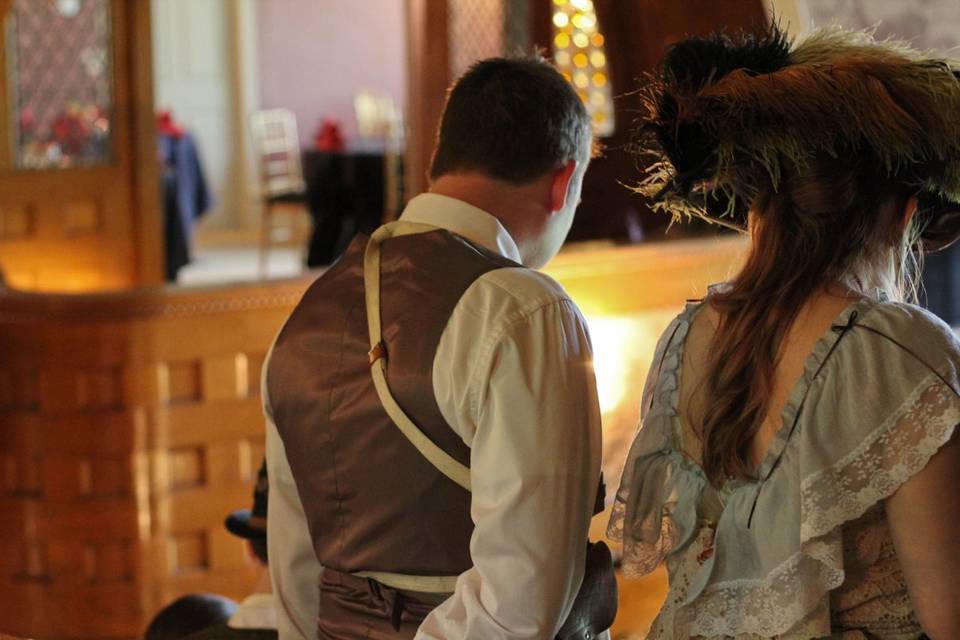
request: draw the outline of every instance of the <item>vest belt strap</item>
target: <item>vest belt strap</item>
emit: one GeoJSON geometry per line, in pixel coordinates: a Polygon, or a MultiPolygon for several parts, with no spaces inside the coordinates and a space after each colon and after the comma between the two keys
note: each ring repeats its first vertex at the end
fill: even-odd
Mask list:
{"type": "Polygon", "coordinates": [[[371,579],[388,587],[400,590],[434,594],[450,594],[454,592],[458,576],[423,576],[371,571],[364,571],[351,574],[358,577],[371,579]]]}

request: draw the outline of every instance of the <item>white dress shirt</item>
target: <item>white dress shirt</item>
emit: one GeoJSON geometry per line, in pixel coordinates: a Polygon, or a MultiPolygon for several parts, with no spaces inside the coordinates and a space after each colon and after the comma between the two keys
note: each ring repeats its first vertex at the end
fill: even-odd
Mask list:
{"type": "MultiPolygon", "coordinates": [[[[600,416],[586,322],[561,286],[544,274],[524,268],[502,268],[485,273],[468,288],[454,309],[438,345],[433,368],[434,393],[443,417],[471,449],[471,514],[475,527],[470,544],[473,567],[458,577],[455,592],[424,620],[416,640],[503,639],[551,640],[568,613],[582,579],[587,535],[600,473],[601,443],[600,416]]],[[[267,460],[271,490],[268,510],[269,550],[281,638],[315,638],[320,566],[314,554],[303,511],[277,429],[271,420],[266,388],[263,384],[267,426],[267,460]]],[[[400,219],[443,228],[518,262],[519,249],[498,219],[460,200],[426,193],[411,200],[400,219]]]]}

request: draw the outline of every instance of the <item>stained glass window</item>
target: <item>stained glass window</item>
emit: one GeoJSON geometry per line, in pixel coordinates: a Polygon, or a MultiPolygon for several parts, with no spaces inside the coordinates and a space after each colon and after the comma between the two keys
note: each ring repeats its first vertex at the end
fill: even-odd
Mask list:
{"type": "Polygon", "coordinates": [[[14,158],[17,168],[34,169],[96,165],[109,162],[112,101],[112,80],[110,0],[14,0],[7,25],[8,93],[10,97],[14,158]]]}
{"type": "Polygon", "coordinates": [[[473,63],[484,58],[504,55],[504,16],[505,8],[503,0],[454,0],[448,4],[449,10],[450,70],[452,78],[456,78],[463,74],[473,63]]]}
{"type": "Polygon", "coordinates": [[[593,2],[589,0],[553,0],[553,45],[554,59],[558,67],[567,79],[572,82],[578,94],[584,102],[591,117],[595,134],[599,136],[610,136],[614,131],[615,123],[611,89],[609,81],[603,34],[599,28],[593,2]]]}

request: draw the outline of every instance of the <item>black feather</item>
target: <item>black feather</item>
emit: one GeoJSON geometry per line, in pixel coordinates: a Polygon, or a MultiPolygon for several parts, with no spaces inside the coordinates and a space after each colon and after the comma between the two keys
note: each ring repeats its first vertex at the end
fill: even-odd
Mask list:
{"type": "Polygon", "coordinates": [[[757,75],[774,72],[783,68],[790,63],[791,42],[775,23],[759,33],[742,32],[735,40],[724,33],[716,33],[704,38],[691,38],[675,44],[669,48],[662,63],[663,78],[682,92],[694,92],[738,69],[757,75]]]}
{"type": "Polygon", "coordinates": [[[659,70],[659,79],[664,89],[657,100],[656,117],[646,128],[655,135],[659,145],[676,170],[675,187],[681,192],[686,192],[711,169],[717,143],[713,136],[704,129],[700,122],[680,121],[677,97],[695,93],[708,84],[715,82],[737,69],[756,75],[778,71],[789,64],[791,42],[776,24],[771,24],[764,31],[757,33],[744,32],[735,40],[723,33],[717,33],[705,38],[691,38],[670,46],[659,70]]]}

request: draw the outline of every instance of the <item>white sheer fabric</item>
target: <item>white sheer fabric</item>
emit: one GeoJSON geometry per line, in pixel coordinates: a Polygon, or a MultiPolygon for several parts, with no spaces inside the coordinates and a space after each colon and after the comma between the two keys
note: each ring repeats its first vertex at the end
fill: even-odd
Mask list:
{"type": "Polygon", "coordinates": [[[626,573],[647,573],[666,560],[671,591],[649,635],[653,638],[821,638],[915,638],[920,635],[883,513],[882,501],[920,470],[960,425],[960,402],[954,390],[959,389],[960,345],[946,324],[913,306],[863,300],[847,308],[813,350],[783,412],[783,424],[752,481],[731,481],[717,491],[708,482],[698,462],[699,450],[677,407],[691,395],[681,376],[684,369],[695,370],[704,359],[704,350],[683,354],[699,305],[691,304],[665,331],[645,389],[642,423],[626,463],[608,533],[623,542],[626,573]]]}

